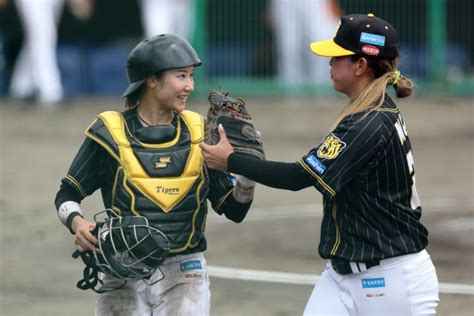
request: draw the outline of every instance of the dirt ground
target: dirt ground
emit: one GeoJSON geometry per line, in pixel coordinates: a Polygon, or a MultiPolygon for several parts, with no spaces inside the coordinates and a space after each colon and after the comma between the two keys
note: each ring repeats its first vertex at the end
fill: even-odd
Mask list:
{"type": "MultiPolygon", "coordinates": [[[[122,110],[122,101],[118,99],[84,99],[71,102],[54,111],[46,111],[33,107],[26,107],[0,100],[0,205],[1,209],[0,232],[0,315],[92,315],[96,294],[79,290],[74,286],[82,275],[83,263],[70,257],[73,250],[72,237],[59,222],[53,203],[60,180],[64,175],[84,136],[82,132],[98,112],[111,109],[122,110]]],[[[420,99],[416,97],[399,103],[412,141],[417,177],[417,187],[424,206],[422,219],[430,231],[429,251],[437,269],[440,282],[474,286],[474,168],[473,164],[474,144],[474,105],[472,99],[420,99]]],[[[205,255],[210,266],[309,274],[321,274],[325,262],[316,253],[321,217],[321,196],[315,189],[307,189],[297,192],[278,191],[259,185],[253,209],[244,223],[238,225],[225,221],[210,211],[207,229],[209,248],[205,255]]],[[[343,99],[331,98],[321,100],[273,98],[246,98],[263,136],[268,160],[296,161],[322,139],[343,103],[343,99]]],[[[212,315],[301,315],[313,286],[217,278],[211,277],[212,315]]],[[[440,294],[439,315],[474,315],[474,296],[463,294],[440,294]]],[[[103,209],[97,194],[82,203],[87,216],[103,209]]],[[[193,99],[188,108],[205,114],[207,108],[203,100],[193,99]]]]}

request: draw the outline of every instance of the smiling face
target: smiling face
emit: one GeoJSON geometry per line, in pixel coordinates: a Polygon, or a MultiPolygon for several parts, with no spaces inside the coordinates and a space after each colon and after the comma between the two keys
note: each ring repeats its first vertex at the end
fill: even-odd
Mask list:
{"type": "Polygon", "coordinates": [[[182,112],[185,108],[187,100],[194,89],[194,81],[193,77],[194,71],[194,66],[189,66],[189,67],[167,70],[163,75],[161,79],[156,81],[152,88],[152,95],[156,102],[162,109],[171,111],[182,112]]]}

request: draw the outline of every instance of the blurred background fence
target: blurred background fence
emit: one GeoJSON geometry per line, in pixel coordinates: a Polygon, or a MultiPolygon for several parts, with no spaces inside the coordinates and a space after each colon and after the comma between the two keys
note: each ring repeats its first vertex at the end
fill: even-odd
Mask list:
{"type": "MultiPolygon", "coordinates": [[[[461,96],[474,94],[474,53],[473,32],[474,0],[327,0],[326,6],[322,8],[319,0],[194,0],[190,9],[192,19],[175,18],[182,23],[192,23],[189,38],[204,61],[202,69],[197,70],[196,93],[206,94],[209,89],[222,86],[241,95],[278,95],[285,94],[324,95],[330,93],[330,80],[314,80],[301,74],[300,80],[289,81],[280,71],[282,65],[295,64],[303,60],[298,52],[309,52],[309,41],[322,39],[302,37],[309,27],[304,24],[303,18],[309,11],[311,27],[318,31],[330,27],[332,36],[336,28],[321,19],[321,10],[325,10],[322,16],[355,13],[372,13],[389,21],[399,31],[402,41],[401,71],[415,80],[423,93],[441,93],[461,96]],[[287,45],[288,52],[294,48],[290,61],[286,63],[280,58],[278,24],[286,21],[286,31],[290,32],[290,39],[306,38],[302,41],[287,45]],[[294,10],[298,3],[315,4],[312,8],[298,12],[292,17],[283,15],[275,16],[274,8],[277,2],[288,2],[294,10]],[[300,30],[292,27],[300,25],[300,30]]],[[[125,69],[127,53],[144,36],[138,1],[124,0],[96,0],[92,17],[86,21],[78,20],[65,8],[59,26],[58,61],[66,97],[74,97],[86,95],[118,96],[127,85],[125,69]]],[[[6,96],[12,69],[23,39],[22,28],[14,5],[9,0],[0,15],[0,96],[6,96]]],[[[320,77],[327,76],[327,69],[320,77]]]]}

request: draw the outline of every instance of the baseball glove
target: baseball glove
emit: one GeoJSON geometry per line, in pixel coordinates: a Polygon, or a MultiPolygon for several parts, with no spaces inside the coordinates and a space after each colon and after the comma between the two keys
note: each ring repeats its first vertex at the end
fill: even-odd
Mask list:
{"type": "Polygon", "coordinates": [[[227,137],[235,152],[252,156],[262,160],[266,159],[261,139],[260,132],[256,130],[251,117],[245,106],[245,101],[241,98],[231,98],[226,91],[212,91],[209,96],[210,107],[207,114],[205,129],[205,141],[207,144],[214,145],[218,143],[220,138],[217,125],[222,124],[225,130],[227,137]]]}

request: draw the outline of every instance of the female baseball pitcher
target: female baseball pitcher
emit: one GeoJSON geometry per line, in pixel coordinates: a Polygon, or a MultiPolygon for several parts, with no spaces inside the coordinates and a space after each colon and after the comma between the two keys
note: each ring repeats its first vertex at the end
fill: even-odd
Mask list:
{"type": "Polygon", "coordinates": [[[412,82],[397,71],[399,60],[399,36],[393,26],[372,14],[353,14],[341,18],[340,25],[334,39],[311,43],[311,50],[317,55],[330,57],[330,72],[334,89],[348,96],[348,102],[322,143],[314,147],[297,162],[289,163],[256,160],[234,152],[232,147],[226,140],[224,129],[220,128],[221,140],[215,147],[202,143],[203,154],[210,168],[235,172],[267,186],[294,191],[313,186],[323,195],[324,215],[322,220],[319,253],[328,263],[305,308],[304,315],[435,315],[438,302],[438,282],[434,266],[426,250],[428,231],[420,222],[421,206],[416,187],[414,161],[407,130],[399,109],[386,91],[386,86],[394,86],[397,98],[408,97],[412,92],[412,82]]]}

